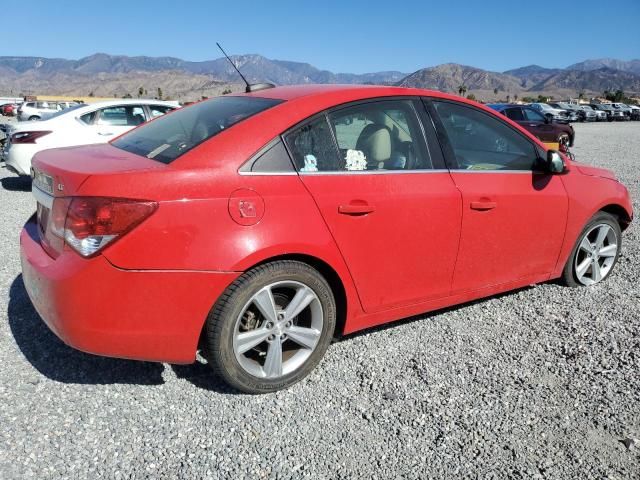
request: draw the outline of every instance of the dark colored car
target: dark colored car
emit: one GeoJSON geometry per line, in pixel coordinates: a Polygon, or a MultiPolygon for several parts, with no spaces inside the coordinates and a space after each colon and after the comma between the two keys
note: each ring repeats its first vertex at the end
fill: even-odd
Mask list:
{"type": "Polygon", "coordinates": [[[573,127],[568,124],[554,123],[551,117],[546,117],[529,106],[514,104],[489,104],[487,106],[501,113],[517,123],[537,137],[542,141],[548,143],[556,143],[569,147],[573,146],[575,138],[575,133],[573,127]]]}

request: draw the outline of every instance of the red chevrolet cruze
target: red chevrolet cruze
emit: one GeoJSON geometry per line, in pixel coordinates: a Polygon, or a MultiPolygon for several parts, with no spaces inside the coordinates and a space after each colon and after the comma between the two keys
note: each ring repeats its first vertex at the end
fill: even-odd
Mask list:
{"type": "Polygon", "coordinates": [[[282,389],[303,378],[317,365],[334,336],[559,277],[570,286],[595,284],[610,275],[621,249],[621,233],[633,219],[628,190],[607,170],[581,165],[549,150],[515,123],[474,102],[438,92],[390,87],[299,86],[267,89],[209,100],[183,108],[131,131],[108,144],[43,151],[33,161],[33,192],[37,201],[37,214],[27,222],[20,237],[24,284],[38,312],[56,335],[73,347],[100,355],[177,363],[192,363],[199,348],[223,380],[246,393],[282,389]]]}

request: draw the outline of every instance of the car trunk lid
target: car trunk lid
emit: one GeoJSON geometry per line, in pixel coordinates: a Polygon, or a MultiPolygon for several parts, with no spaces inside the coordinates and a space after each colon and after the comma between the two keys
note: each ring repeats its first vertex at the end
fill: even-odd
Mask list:
{"type": "Polygon", "coordinates": [[[33,194],[36,200],[36,211],[38,228],[43,248],[55,259],[63,249],[60,227],[64,228],[64,218],[69,197],[78,196],[82,185],[90,176],[116,174],[154,169],[169,168],[161,163],[120,150],[108,144],[95,145],[47,150],[37,153],[32,163],[33,194]]]}

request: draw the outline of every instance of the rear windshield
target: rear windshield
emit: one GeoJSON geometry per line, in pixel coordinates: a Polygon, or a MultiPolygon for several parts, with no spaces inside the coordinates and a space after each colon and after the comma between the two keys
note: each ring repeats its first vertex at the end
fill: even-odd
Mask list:
{"type": "Polygon", "coordinates": [[[253,97],[219,97],[176,110],[169,115],[161,117],[126,134],[112,142],[114,146],[123,150],[167,164],[173,161],[191,149],[222,131],[247,118],[282,102],[281,100],[253,97]]]}

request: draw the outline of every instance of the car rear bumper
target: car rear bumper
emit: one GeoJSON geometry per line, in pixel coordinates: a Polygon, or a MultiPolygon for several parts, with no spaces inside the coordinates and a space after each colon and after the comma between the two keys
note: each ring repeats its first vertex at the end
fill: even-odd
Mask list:
{"type": "Polygon", "coordinates": [[[25,144],[9,144],[6,148],[4,154],[4,159],[8,168],[19,175],[30,175],[31,165],[31,160],[38,150],[37,145],[25,144]]]}
{"type": "Polygon", "coordinates": [[[190,363],[194,361],[199,338],[205,320],[216,299],[240,273],[232,272],[137,271],[118,269],[101,256],[86,260],[72,251],[64,251],[55,261],[41,247],[35,217],[31,218],[23,228],[20,239],[23,282],[34,307],[51,330],[65,343],[81,351],[111,357],[178,363],[190,363]]]}

